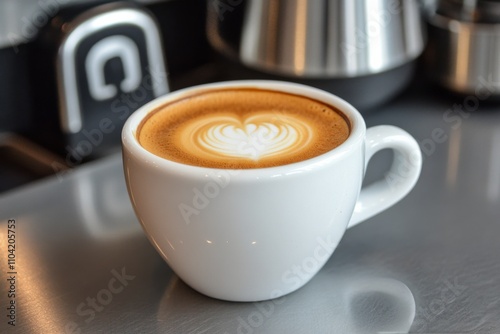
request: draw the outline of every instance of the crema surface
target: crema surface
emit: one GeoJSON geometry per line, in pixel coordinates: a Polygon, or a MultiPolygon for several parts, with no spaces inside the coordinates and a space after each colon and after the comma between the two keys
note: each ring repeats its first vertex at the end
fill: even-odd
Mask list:
{"type": "Polygon", "coordinates": [[[325,153],[338,146],[346,140],[350,131],[348,122],[341,113],[329,105],[304,97],[281,92],[253,89],[225,89],[221,90],[202,92],[164,105],[152,112],[141,124],[137,135],[139,143],[147,150],[160,157],[177,162],[191,165],[214,168],[241,169],[271,167],[302,161],[325,153]]]}

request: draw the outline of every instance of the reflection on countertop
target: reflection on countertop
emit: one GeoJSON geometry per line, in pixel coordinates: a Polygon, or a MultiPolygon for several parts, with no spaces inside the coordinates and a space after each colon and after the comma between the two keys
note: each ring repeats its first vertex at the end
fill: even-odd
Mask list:
{"type": "Polygon", "coordinates": [[[200,332],[200,325],[203,324],[203,330],[210,333],[333,333],[340,330],[344,333],[407,333],[415,317],[415,302],[411,291],[401,282],[393,279],[366,275],[361,271],[350,273],[338,273],[327,265],[312,281],[296,292],[277,299],[252,303],[232,303],[209,298],[193,290],[177,278],[171,281],[164,293],[157,314],[157,332],[188,333],[200,332]]]}

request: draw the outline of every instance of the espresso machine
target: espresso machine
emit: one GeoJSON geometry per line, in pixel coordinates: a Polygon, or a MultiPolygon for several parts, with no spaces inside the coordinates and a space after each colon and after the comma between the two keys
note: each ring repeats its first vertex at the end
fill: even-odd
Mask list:
{"type": "Polygon", "coordinates": [[[101,157],[120,149],[120,131],[127,117],[140,106],[173,89],[199,83],[195,80],[178,83],[176,78],[206,63],[208,55],[204,24],[206,8],[205,1],[191,0],[84,1],[72,0],[0,0],[0,191],[55,173],[61,175],[82,163],[101,157]]]}

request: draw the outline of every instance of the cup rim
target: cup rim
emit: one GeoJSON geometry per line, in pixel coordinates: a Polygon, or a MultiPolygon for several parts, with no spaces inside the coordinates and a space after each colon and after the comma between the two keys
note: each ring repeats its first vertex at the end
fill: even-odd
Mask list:
{"type": "Polygon", "coordinates": [[[269,176],[296,174],[303,171],[320,168],[333,162],[352,151],[352,147],[358,144],[364,137],[366,126],[361,114],[350,104],[342,98],[320,89],[298,83],[269,80],[235,80],[197,85],[171,92],[155,99],[142,106],[131,114],[123,126],[121,137],[123,151],[128,150],[131,154],[145,163],[183,175],[194,173],[206,175],[210,172],[219,171],[225,171],[240,175],[247,175],[251,178],[269,176]],[[138,127],[144,118],[163,104],[191,95],[196,91],[220,90],[225,88],[239,88],[262,89],[289,93],[314,99],[332,105],[341,111],[347,118],[350,123],[350,135],[343,143],[327,152],[311,158],[297,162],[278,166],[246,169],[233,169],[196,166],[173,161],[158,156],[150,152],[141,146],[136,136],[138,127]]]}

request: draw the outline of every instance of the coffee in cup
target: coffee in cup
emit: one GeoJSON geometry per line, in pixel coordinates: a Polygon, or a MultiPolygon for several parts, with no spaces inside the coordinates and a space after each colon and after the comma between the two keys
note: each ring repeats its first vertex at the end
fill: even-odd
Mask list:
{"type": "Polygon", "coordinates": [[[203,91],[166,104],[159,107],[146,118],[139,127],[137,136],[140,143],[145,149],[158,156],[172,161],[197,166],[215,168],[242,169],[272,167],[298,162],[326,153],[343,143],[349,137],[350,127],[347,117],[334,107],[319,101],[303,96],[282,92],[259,89],[224,89],[226,90],[203,91]]]}
{"type": "Polygon", "coordinates": [[[251,80],[207,84],[170,93],[145,105],[131,115],[122,131],[124,171],[130,198],[140,222],[153,246],[182,280],[197,291],[215,298],[233,301],[257,301],[280,297],[297,290],[309,281],[329,259],[347,229],[363,222],[401,200],[412,189],[419,177],[422,161],[419,145],[410,134],[394,126],[382,125],[367,129],[361,115],[352,105],[330,93],[295,83],[251,80]],[[382,178],[363,187],[363,177],[371,157],[382,149],[393,149],[393,162],[387,173],[392,179],[382,178]]]}

